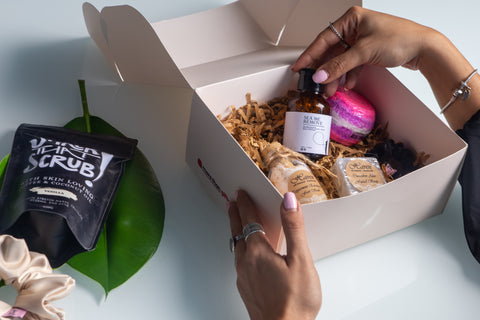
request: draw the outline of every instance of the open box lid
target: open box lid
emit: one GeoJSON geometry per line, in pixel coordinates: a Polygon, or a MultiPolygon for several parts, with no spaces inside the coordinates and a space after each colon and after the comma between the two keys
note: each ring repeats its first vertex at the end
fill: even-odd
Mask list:
{"type": "Polygon", "coordinates": [[[363,5],[361,0],[332,1],[328,0],[240,0],[224,6],[179,18],[150,23],[133,7],[126,5],[106,7],[99,12],[94,6],[87,2],[83,5],[84,16],[88,32],[109,62],[118,73],[122,81],[170,86],[197,88],[206,85],[290,64],[297,58],[302,49],[306,47],[320,31],[326,28],[329,21],[333,21],[353,5],[363,5]]]}

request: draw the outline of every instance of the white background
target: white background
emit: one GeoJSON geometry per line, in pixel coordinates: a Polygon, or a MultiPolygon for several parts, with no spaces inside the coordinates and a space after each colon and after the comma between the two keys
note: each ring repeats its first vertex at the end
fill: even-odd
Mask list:
{"type": "MultiPolygon", "coordinates": [[[[93,94],[91,100],[109,102],[108,106],[91,105],[92,113],[101,116],[129,136],[140,139],[139,145],[152,163],[163,189],[167,209],[163,239],[155,256],[132,278],[105,298],[99,285],[66,266],[59,271],[73,275],[78,285],[70,296],[54,303],[65,309],[69,319],[247,319],[246,311],[236,290],[233,257],[228,250],[228,222],[224,209],[215,207],[183,160],[188,110],[153,110],[127,88],[117,88],[112,81],[113,73],[87,33],[83,20],[80,0],[45,1],[5,0],[0,2],[0,156],[9,153],[15,128],[22,122],[55,125],[62,125],[82,112],[76,80],[81,77],[91,84],[104,85],[106,89],[93,94]],[[117,105],[112,105],[112,92],[118,92],[117,105]],[[157,112],[159,116],[151,117],[148,112],[157,112]]],[[[477,319],[480,299],[480,267],[471,256],[464,240],[460,192],[458,185],[443,214],[398,232],[316,262],[323,288],[324,301],[317,319],[477,319]]],[[[435,28],[446,34],[476,67],[480,66],[479,21],[480,3],[474,0],[444,1],[396,1],[364,0],[365,7],[401,16],[435,28]]],[[[125,0],[153,22],[184,15],[219,6],[231,2],[226,0],[125,0]]],[[[438,114],[438,107],[426,82],[418,72],[398,69],[393,71],[410,90],[438,114]]],[[[169,103],[187,104],[191,93],[182,89],[153,91],[145,88],[145,94],[157,97],[168,96],[169,103]]],[[[11,288],[0,288],[0,298],[13,304],[15,294],[11,288]]],[[[96,8],[125,2],[92,0],[96,8]]]]}

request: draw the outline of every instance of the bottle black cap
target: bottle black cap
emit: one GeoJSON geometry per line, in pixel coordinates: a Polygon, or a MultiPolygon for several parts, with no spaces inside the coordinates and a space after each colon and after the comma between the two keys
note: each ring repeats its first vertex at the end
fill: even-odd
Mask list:
{"type": "Polygon", "coordinates": [[[299,77],[297,89],[301,92],[310,91],[316,93],[323,93],[324,91],[324,85],[322,84],[315,83],[312,78],[312,77],[316,70],[314,69],[304,68],[299,71],[299,77]]]}

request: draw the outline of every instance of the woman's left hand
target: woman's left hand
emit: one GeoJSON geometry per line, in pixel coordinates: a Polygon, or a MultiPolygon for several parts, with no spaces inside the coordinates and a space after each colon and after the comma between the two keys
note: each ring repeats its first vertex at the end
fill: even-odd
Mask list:
{"type": "MultiPolygon", "coordinates": [[[[274,251],[263,233],[257,232],[250,235],[247,241],[240,240],[236,243],[235,252],[237,275],[237,286],[251,319],[315,319],[320,308],[322,299],[320,282],[306,240],[302,210],[293,193],[286,193],[280,210],[287,246],[287,256],[281,256],[274,251]]],[[[239,190],[237,200],[229,203],[229,213],[232,236],[241,235],[244,226],[251,223],[260,223],[256,207],[246,192],[239,190]]]]}

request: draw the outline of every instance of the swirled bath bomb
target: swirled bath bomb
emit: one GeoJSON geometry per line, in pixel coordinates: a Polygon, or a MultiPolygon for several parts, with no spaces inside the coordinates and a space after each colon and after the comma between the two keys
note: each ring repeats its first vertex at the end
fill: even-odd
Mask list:
{"type": "Polygon", "coordinates": [[[344,145],[349,146],[353,145],[359,142],[370,133],[374,126],[375,120],[375,109],[363,96],[351,90],[345,91],[338,90],[332,97],[328,98],[328,101],[331,107],[332,124],[331,125],[331,139],[344,145]]]}

